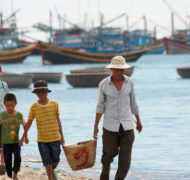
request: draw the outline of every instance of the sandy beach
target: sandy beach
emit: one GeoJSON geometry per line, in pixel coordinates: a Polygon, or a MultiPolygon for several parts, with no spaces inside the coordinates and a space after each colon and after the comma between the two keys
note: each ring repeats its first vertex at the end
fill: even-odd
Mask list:
{"type": "MultiPolygon", "coordinates": [[[[48,178],[46,174],[45,169],[35,170],[30,167],[25,166],[22,166],[20,172],[18,174],[18,180],[48,180],[48,178]]],[[[62,172],[56,171],[56,174],[57,180],[94,180],[90,178],[87,178],[79,174],[74,172],[75,173],[69,173],[65,171],[60,171],[62,172]]],[[[0,180],[10,180],[10,178],[8,178],[6,174],[0,176],[0,180]]]]}

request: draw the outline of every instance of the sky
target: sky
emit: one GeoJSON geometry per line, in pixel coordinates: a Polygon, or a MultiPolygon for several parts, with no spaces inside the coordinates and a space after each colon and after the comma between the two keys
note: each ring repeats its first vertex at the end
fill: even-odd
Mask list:
{"type": "Polygon", "coordinates": [[[124,29],[129,28],[129,30],[140,29],[144,29],[144,22],[142,19],[143,16],[146,17],[147,25],[147,29],[151,31],[156,27],[157,34],[157,38],[159,38],[171,35],[171,13],[174,12],[174,25],[175,29],[182,29],[189,28],[190,24],[190,0],[0,0],[0,10],[3,14],[5,20],[11,13],[16,11],[17,27],[18,25],[19,31],[25,32],[25,35],[28,36],[39,39],[47,38],[50,35],[31,27],[37,23],[43,23],[49,26],[50,22],[50,10],[52,15],[52,24],[54,28],[64,27],[65,28],[71,27],[70,23],[71,24],[78,24],[76,25],[87,29],[101,25],[100,24],[100,14],[104,15],[103,16],[103,22],[107,22],[112,20],[107,26],[120,27],[124,29]],[[64,23],[60,24],[58,20],[58,14],[62,17],[66,19],[69,23],[64,23]],[[125,16],[123,16],[114,21],[112,21],[117,17],[118,17],[125,12],[125,16]]]}

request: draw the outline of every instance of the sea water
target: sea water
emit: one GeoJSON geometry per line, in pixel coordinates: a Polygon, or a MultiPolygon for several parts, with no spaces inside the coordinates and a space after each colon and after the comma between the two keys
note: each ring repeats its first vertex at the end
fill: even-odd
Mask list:
{"type": "MultiPolygon", "coordinates": [[[[137,62],[128,64],[136,66],[134,72],[131,78],[134,83],[136,97],[140,111],[140,116],[143,126],[143,130],[140,134],[135,130],[135,140],[133,148],[131,168],[126,179],[133,180],[179,180],[190,179],[190,108],[190,79],[183,79],[177,74],[176,67],[181,66],[190,66],[190,55],[143,55],[137,62]]],[[[70,144],[91,139],[93,136],[93,131],[96,105],[98,96],[98,88],[74,88],[67,83],[65,75],[70,73],[70,69],[75,69],[89,67],[101,67],[108,64],[81,64],[59,65],[43,65],[40,56],[30,56],[21,64],[2,65],[2,70],[16,73],[29,72],[63,72],[62,82],[58,83],[49,83],[49,88],[53,91],[49,94],[49,98],[56,100],[59,104],[60,113],[60,117],[62,124],[64,136],[66,144],[70,144]]],[[[36,123],[34,121],[28,133],[30,143],[22,148],[22,165],[28,165],[32,167],[43,168],[42,163],[39,163],[40,158],[36,141],[37,137],[36,123]]],[[[10,89],[11,92],[16,94],[18,103],[16,109],[22,112],[26,121],[31,104],[37,100],[37,97],[31,92],[33,88],[33,84],[27,89],[10,89]]],[[[102,138],[101,140],[102,130],[102,119],[99,125],[99,133],[98,137],[96,161],[94,167],[84,170],[77,171],[82,174],[88,177],[98,179],[101,171],[102,138]]],[[[71,171],[63,151],[61,152],[61,161],[58,167],[59,170],[64,170],[71,171]]],[[[110,179],[113,179],[117,168],[118,162],[116,157],[111,165],[111,170],[110,179]]]]}

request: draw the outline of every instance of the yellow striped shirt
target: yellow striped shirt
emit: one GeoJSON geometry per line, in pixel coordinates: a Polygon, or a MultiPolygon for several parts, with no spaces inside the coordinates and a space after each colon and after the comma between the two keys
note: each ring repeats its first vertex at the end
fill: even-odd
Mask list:
{"type": "Polygon", "coordinates": [[[37,128],[38,134],[38,142],[51,142],[60,140],[59,129],[58,123],[57,120],[57,115],[59,115],[59,110],[57,102],[51,100],[50,99],[47,105],[42,105],[37,102],[33,103],[30,109],[29,116],[28,114],[28,119],[33,121],[35,117],[36,119],[37,128]]]}

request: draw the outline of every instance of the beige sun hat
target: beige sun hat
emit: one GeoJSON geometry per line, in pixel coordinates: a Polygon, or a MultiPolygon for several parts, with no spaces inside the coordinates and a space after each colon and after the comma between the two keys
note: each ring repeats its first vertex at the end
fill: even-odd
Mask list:
{"type": "Polygon", "coordinates": [[[122,56],[114,56],[111,60],[110,64],[105,67],[107,68],[122,69],[126,69],[132,67],[130,66],[126,63],[126,62],[124,57],[122,56]]]}

